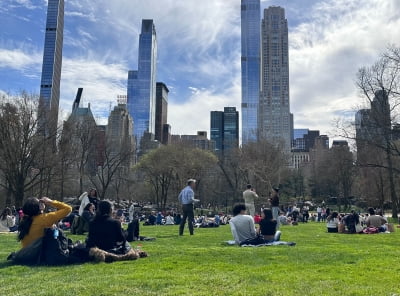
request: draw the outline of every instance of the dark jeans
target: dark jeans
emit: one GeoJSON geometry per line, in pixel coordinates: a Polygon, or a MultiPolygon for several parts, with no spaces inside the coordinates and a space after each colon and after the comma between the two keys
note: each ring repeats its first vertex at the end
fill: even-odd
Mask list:
{"type": "Polygon", "coordinates": [[[188,219],[188,226],[190,234],[193,235],[193,229],[194,217],[193,204],[189,204],[185,205],[182,205],[182,209],[183,215],[180,225],[179,230],[179,235],[183,235],[184,227],[185,227],[186,219],[188,219]]]}
{"type": "Polygon", "coordinates": [[[127,241],[129,242],[137,240],[139,240],[139,223],[138,219],[134,218],[128,225],[127,232],[127,241]]]}

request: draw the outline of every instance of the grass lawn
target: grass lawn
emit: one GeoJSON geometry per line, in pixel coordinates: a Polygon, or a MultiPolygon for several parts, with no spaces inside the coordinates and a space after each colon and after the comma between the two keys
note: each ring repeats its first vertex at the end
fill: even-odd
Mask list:
{"type": "MultiPolygon", "coordinates": [[[[141,248],[149,252],[149,257],[135,261],[78,265],[58,267],[40,267],[10,266],[5,259],[10,252],[19,248],[14,235],[0,234],[0,295],[52,295],[199,295],[368,295],[400,295],[400,267],[398,263],[400,252],[400,233],[365,235],[327,234],[324,223],[309,223],[296,226],[282,226],[282,240],[297,242],[296,246],[275,246],[252,248],[243,248],[223,245],[222,241],[232,239],[228,225],[213,229],[195,229],[195,236],[189,236],[186,229],[185,235],[179,238],[177,226],[153,226],[141,227],[141,235],[156,237],[156,241],[140,242],[141,248]]],[[[83,236],[71,236],[72,240],[83,239],[83,236]]]]}

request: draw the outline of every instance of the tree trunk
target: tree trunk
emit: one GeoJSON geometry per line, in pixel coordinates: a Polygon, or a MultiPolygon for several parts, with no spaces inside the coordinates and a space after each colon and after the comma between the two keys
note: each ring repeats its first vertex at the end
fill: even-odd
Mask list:
{"type": "Polygon", "coordinates": [[[394,177],[393,162],[392,164],[391,152],[389,146],[390,145],[387,145],[386,152],[388,167],[389,180],[391,196],[392,206],[392,217],[394,218],[398,218],[398,198],[396,192],[394,177]]]}

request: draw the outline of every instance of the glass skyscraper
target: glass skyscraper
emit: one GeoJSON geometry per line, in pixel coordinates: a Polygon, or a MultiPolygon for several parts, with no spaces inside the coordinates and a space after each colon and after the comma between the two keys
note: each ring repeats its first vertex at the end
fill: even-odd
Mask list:
{"type": "Polygon", "coordinates": [[[63,36],[64,20],[64,0],[48,0],[47,20],[46,23],[44,50],[40,90],[39,105],[39,112],[38,116],[39,122],[39,131],[43,133],[47,136],[53,136],[57,133],[58,114],[59,108],[60,86],[62,59],[63,36]]]}
{"type": "Polygon", "coordinates": [[[287,21],[285,18],[285,12],[283,8],[273,6],[264,10],[264,17],[262,21],[262,30],[261,69],[261,90],[259,114],[259,137],[277,144],[282,144],[287,153],[291,151],[292,130],[292,126],[290,110],[289,89],[289,68],[288,45],[288,30],[287,21]]]}
{"type": "Polygon", "coordinates": [[[245,144],[249,142],[257,140],[258,130],[258,111],[260,91],[260,5],[260,0],[241,0],[241,60],[242,82],[242,100],[241,104],[242,124],[242,143],[245,144]]]}
{"type": "Polygon", "coordinates": [[[238,148],[239,140],[239,114],[235,107],[225,107],[223,112],[221,111],[211,111],[210,139],[215,141],[215,152],[221,152],[228,151],[229,149],[233,149],[238,148]]]}
{"type": "Polygon", "coordinates": [[[127,98],[127,104],[129,112],[133,119],[134,123],[134,133],[138,146],[142,137],[145,132],[155,134],[155,120],[156,98],[156,71],[157,49],[156,32],[153,20],[142,20],[141,33],[139,38],[138,71],[129,71],[128,75],[127,98]]]}

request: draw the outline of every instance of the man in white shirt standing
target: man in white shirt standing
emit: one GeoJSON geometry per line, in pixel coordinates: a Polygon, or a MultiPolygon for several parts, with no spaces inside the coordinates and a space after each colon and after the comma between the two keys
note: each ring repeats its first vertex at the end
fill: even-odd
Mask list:
{"type": "Polygon", "coordinates": [[[194,212],[193,204],[194,202],[198,202],[199,200],[194,198],[194,193],[193,189],[195,188],[196,184],[196,180],[190,178],[187,182],[187,186],[181,191],[178,197],[179,201],[182,205],[182,209],[183,215],[180,225],[179,230],[179,235],[183,235],[184,227],[185,227],[186,219],[188,220],[188,226],[190,234],[191,235],[193,235],[194,212]]]}
{"type": "Polygon", "coordinates": [[[245,205],[248,210],[249,213],[253,218],[255,214],[255,206],[254,202],[258,197],[258,196],[254,190],[253,190],[251,185],[249,184],[248,183],[247,188],[243,193],[243,197],[245,202],[245,205]]]}

